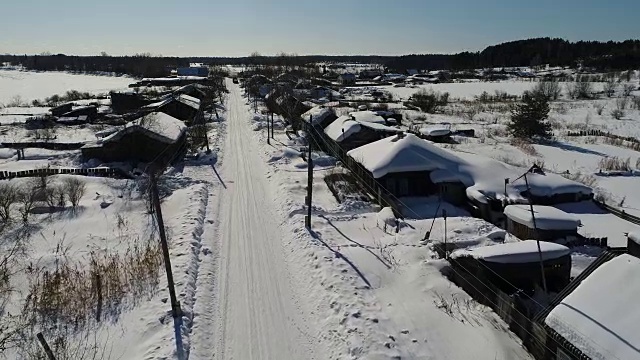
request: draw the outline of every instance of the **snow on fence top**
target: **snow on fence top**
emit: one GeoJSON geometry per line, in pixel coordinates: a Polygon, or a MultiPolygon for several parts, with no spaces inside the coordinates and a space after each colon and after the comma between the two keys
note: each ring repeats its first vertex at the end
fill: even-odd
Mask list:
{"type": "Polygon", "coordinates": [[[340,117],[330,124],[325,129],[325,134],[338,143],[343,141],[352,135],[358,133],[364,128],[368,128],[377,131],[391,133],[397,133],[402,132],[401,130],[378,123],[372,123],[356,120],[349,116],[345,115],[340,117]]]}
{"type": "MultiPolygon", "coordinates": [[[[576,230],[581,224],[580,220],[573,215],[556,208],[549,206],[534,205],[533,210],[535,215],[536,227],[543,230],[576,230]]],[[[530,228],[533,228],[533,220],[529,205],[510,205],[505,207],[504,211],[504,215],[515,222],[525,225],[530,228]]]]}
{"type": "MultiPolygon", "coordinates": [[[[512,181],[505,190],[504,178],[515,180],[528,170],[516,167],[479,155],[462,152],[452,152],[439,147],[412,134],[405,134],[403,138],[392,136],[349,151],[348,155],[361,164],[372,173],[374,178],[380,178],[390,173],[425,171],[430,171],[430,178],[433,183],[454,182],[459,182],[467,187],[466,193],[468,197],[486,203],[488,198],[501,199],[505,197],[516,202],[527,200],[522,196],[522,192],[527,190],[524,180],[512,181]]],[[[545,197],[568,193],[582,193],[588,195],[592,193],[592,189],[584,185],[552,173],[541,174],[535,173],[527,174],[532,196],[545,197]]]]}
{"type": "Polygon", "coordinates": [[[321,123],[328,117],[334,114],[333,109],[324,107],[318,106],[312,108],[306,112],[301,116],[304,122],[309,122],[311,118],[311,125],[317,125],[321,123]]]}
{"type": "Polygon", "coordinates": [[[640,358],[640,333],[636,325],[640,322],[640,313],[637,309],[637,304],[640,297],[640,280],[637,275],[640,271],[640,259],[627,254],[623,254],[605,263],[588,277],[556,307],[552,310],[544,322],[591,359],[614,359],[627,360],[640,358]]]}
{"type": "MultiPolygon", "coordinates": [[[[540,259],[536,240],[527,240],[521,241],[481,247],[455,250],[450,256],[453,259],[468,256],[488,262],[497,263],[525,263],[538,262],[540,259]]],[[[547,260],[556,259],[570,254],[570,249],[565,246],[559,244],[547,242],[540,242],[540,248],[543,260],[547,260]]]]}
{"type": "Polygon", "coordinates": [[[365,110],[367,111],[362,111],[352,112],[348,114],[353,117],[355,120],[363,122],[375,123],[382,124],[386,124],[386,122],[384,118],[376,113],[376,112],[365,110]]]}
{"type": "Polygon", "coordinates": [[[123,137],[126,134],[137,131],[142,131],[148,136],[165,143],[171,144],[177,141],[187,129],[186,125],[180,120],[161,112],[155,112],[133,121],[126,124],[125,128],[105,138],[101,141],[102,143],[116,141],[123,137]]]}

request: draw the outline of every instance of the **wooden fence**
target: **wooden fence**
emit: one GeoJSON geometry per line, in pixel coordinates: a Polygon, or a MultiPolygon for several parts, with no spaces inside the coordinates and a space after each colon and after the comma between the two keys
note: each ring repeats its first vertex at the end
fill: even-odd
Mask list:
{"type": "Polygon", "coordinates": [[[624,220],[628,221],[637,225],[640,225],[640,217],[635,216],[625,212],[626,211],[611,206],[603,202],[593,199],[594,203],[599,207],[604,210],[609,212],[624,220]]]}
{"type": "Polygon", "coordinates": [[[121,169],[104,167],[99,167],[97,168],[42,168],[18,171],[0,171],[0,180],[17,178],[34,177],[43,177],[63,174],[85,176],[120,178],[133,178],[128,173],[121,169]]]}
{"type": "Polygon", "coordinates": [[[31,148],[36,148],[52,150],[77,150],[86,144],[84,142],[76,143],[45,142],[4,142],[0,144],[0,148],[24,149],[31,148]]]}
{"type": "Polygon", "coordinates": [[[640,140],[636,138],[627,136],[622,136],[599,130],[584,130],[580,131],[568,131],[567,136],[572,137],[597,136],[604,137],[615,140],[620,143],[615,144],[626,147],[636,151],[640,151],[640,140]],[[627,141],[627,144],[622,143],[627,141]]]}

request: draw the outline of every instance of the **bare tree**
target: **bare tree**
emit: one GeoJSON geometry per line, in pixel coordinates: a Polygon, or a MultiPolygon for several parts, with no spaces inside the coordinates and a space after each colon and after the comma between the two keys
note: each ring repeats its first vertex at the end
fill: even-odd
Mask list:
{"type": "Polygon", "coordinates": [[[80,200],[84,195],[86,191],[86,184],[81,180],[75,177],[70,177],[64,180],[64,188],[68,199],[71,203],[73,208],[76,208],[80,200]]]}
{"type": "Polygon", "coordinates": [[[557,100],[561,94],[561,90],[560,86],[558,82],[544,81],[545,82],[540,82],[536,85],[532,91],[535,93],[539,93],[541,94],[550,100],[557,100]]]}
{"type": "Polygon", "coordinates": [[[32,180],[27,182],[18,188],[17,193],[17,201],[22,205],[19,209],[23,222],[27,223],[29,215],[33,209],[37,201],[38,195],[38,185],[37,180],[32,180]]]}
{"type": "Polygon", "coordinates": [[[627,84],[623,85],[623,96],[630,96],[633,91],[634,91],[635,87],[633,84],[627,84]]]}
{"type": "Polygon", "coordinates": [[[11,219],[11,209],[12,205],[16,202],[17,198],[17,192],[15,187],[11,184],[4,182],[6,183],[0,183],[0,220],[6,222],[11,219]]]}

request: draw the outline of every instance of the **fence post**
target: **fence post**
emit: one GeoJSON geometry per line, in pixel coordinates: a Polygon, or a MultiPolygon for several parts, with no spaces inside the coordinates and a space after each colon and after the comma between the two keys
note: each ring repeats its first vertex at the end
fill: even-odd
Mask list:
{"type": "Polygon", "coordinates": [[[56,359],[51,349],[47,343],[42,333],[40,331],[36,336],[41,345],[49,360],[56,360],[56,359]]]}

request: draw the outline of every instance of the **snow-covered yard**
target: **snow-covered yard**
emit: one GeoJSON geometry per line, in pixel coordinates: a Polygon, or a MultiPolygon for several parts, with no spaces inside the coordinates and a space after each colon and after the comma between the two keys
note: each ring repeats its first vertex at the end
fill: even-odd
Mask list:
{"type": "Polygon", "coordinates": [[[33,100],[37,99],[41,100],[47,97],[57,94],[62,94],[69,90],[76,90],[82,92],[89,92],[94,94],[101,93],[107,93],[112,90],[126,89],[133,79],[125,76],[112,76],[82,75],[63,72],[48,72],[20,71],[12,69],[4,69],[0,66],[0,104],[6,105],[14,100],[29,103],[33,100]]]}

